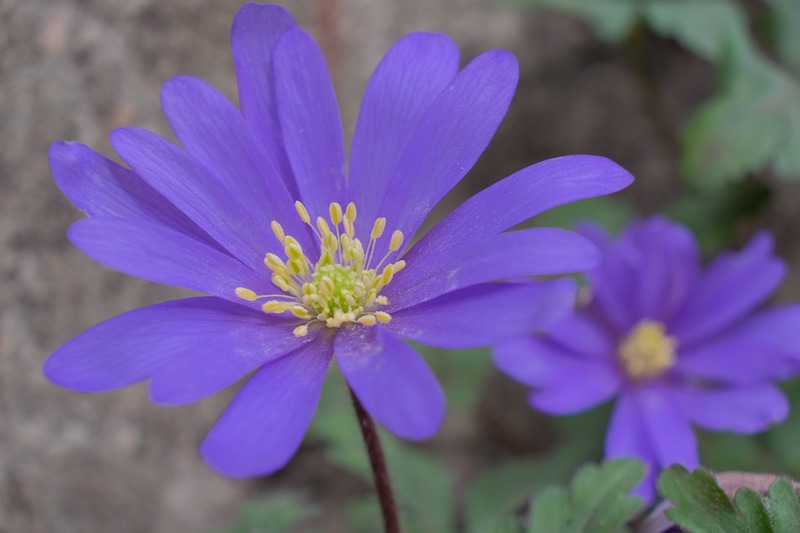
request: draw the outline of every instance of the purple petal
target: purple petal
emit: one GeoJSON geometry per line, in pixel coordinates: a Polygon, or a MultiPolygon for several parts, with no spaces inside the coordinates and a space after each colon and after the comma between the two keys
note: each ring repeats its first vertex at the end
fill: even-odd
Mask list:
{"type": "Polygon", "coordinates": [[[640,262],[636,269],[635,308],[639,317],[647,317],[668,323],[670,318],[683,302],[695,282],[700,265],[699,252],[693,236],[689,230],[681,225],[675,224],[663,217],[655,216],[633,227],[631,237],[642,254],[640,262]]]}
{"type": "Polygon", "coordinates": [[[625,334],[642,316],[638,316],[632,302],[634,289],[632,280],[637,273],[630,263],[630,257],[638,257],[638,253],[622,235],[618,241],[614,241],[603,229],[594,224],[583,224],[577,229],[581,234],[592,241],[600,250],[603,260],[601,266],[584,274],[591,288],[591,308],[618,333],[625,334]]]}
{"type": "Polygon", "coordinates": [[[533,392],[528,395],[529,402],[533,407],[543,412],[555,415],[568,415],[582,412],[605,402],[617,395],[621,382],[618,375],[606,367],[597,365],[593,372],[584,371],[571,376],[568,380],[560,385],[533,392]]]}
{"type": "Polygon", "coordinates": [[[292,331],[295,324],[266,325],[263,314],[257,324],[236,324],[204,343],[200,349],[188,350],[176,355],[169,363],[157,371],[149,385],[150,397],[156,403],[168,405],[179,405],[192,403],[219,392],[232,385],[257,367],[289,353],[310,342],[321,342],[318,336],[296,337],[292,331]]]}
{"type": "Polygon", "coordinates": [[[360,217],[370,222],[382,214],[378,211],[401,156],[416,128],[436,98],[452,80],[458,71],[459,55],[458,49],[449,37],[439,34],[415,33],[402,38],[386,54],[371,77],[364,94],[352,144],[348,187],[350,198],[357,205],[360,217]]]}
{"type": "MultiPolygon", "coordinates": [[[[190,156],[216,174],[220,182],[227,184],[229,191],[239,203],[239,209],[251,212],[256,220],[260,221],[260,231],[265,232],[264,225],[273,220],[279,220],[287,234],[294,236],[307,249],[315,245],[307,226],[298,217],[294,207],[294,200],[285,187],[278,171],[250,128],[234,105],[207,83],[187,76],[180,76],[170,80],[163,86],[161,98],[163,110],[174,132],[190,156]]],[[[272,239],[273,251],[283,249],[277,240],[272,239]]]]}
{"type": "Polygon", "coordinates": [[[494,50],[482,54],[469,63],[438,97],[420,122],[395,169],[380,211],[387,219],[388,227],[400,229],[411,237],[431,209],[470,169],[487,146],[507,111],[518,80],[518,65],[513,55],[506,51],[494,50]],[[425,186],[419,185],[422,178],[425,186]]]}
{"type": "Polygon", "coordinates": [[[785,396],[778,388],[772,385],[755,385],[755,386],[708,390],[704,390],[687,386],[673,390],[672,392],[684,416],[691,422],[707,429],[718,431],[731,431],[748,434],[764,431],[771,425],[783,421],[788,414],[789,405],[785,396]]]}
{"type": "Polygon", "coordinates": [[[688,345],[718,333],[741,318],[766,299],[779,285],[785,274],[786,268],[783,261],[773,256],[773,239],[768,233],[762,232],[755,236],[740,252],[721,255],[707,268],[692,291],[692,295],[673,320],[670,329],[684,344],[688,345]]]}
{"type": "Polygon", "coordinates": [[[649,386],[639,388],[635,393],[635,398],[657,462],[663,468],[679,463],[691,471],[698,466],[698,456],[696,440],[688,420],[677,405],[671,389],[664,387],[649,386]]]}
{"type": "Polygon", "coordinates": [[[223,475],[238,478],[270,474],[284,467],[297,451],[316,409],[325,375],[332,353],[331,337],[323,337],[316,342],[310,343],[293,353],[279,358],[264,365],[241,389],[211,431],[201,447],[201,454],[208,464],[223,475]]]}
{"type": "Polygon", "coordinates": [[[80,143],[57,141],[50,146],[49,159],[53,175],[57,185],[76,207],[91,216],[108,216],[126,218],[138,218],[158,222],[178,231],[185,233],[212,246],[218,246],[211,238],[157,192],[134,173],[80,143]]]}
{"type": "Polygon", "coordinates": [[[449,348],[463,348],[487,345],[542,328],[564,317],[571,311],[574,304],[576,286],[573,280],[562,279],[549,282],[497,284],[483,284],[447,294],[419,305],[392,313],[392,322],[386,325],[395,335],[425,344],[449,348]]]}
{"type": "Polygon", "coordinates": [[[266,294],[272,286],[265,276],[259,276],[232,257],[165,226],[144,220],[96,217],[77,221],[69,228],[68,235],[73,244],[94,260],[121,272],[144,279],[210,294],[239,303],[246,304],[235,296],[235,288],[241,286],[249,288],[260,294],[266,294]]]}
{"type": "Polygon", "coordinates": [[[617,352],[617,344],[605,327],[594,318],[586,313],[580,313],[576,312],[548,327],[546,331],[549,339],[567,350],[580,355],[588,359],[602,360],[607,359],[608,355],[617,352]]]}
{"type": "Polygon", "coordinates": [[[290,165],[284,149],[280,129],[276,101],[273,62],[273,50],[278,39],[283,32],[295,26],[295,22],[289,12],[279,5],[269,4],[263,5],[248,3],[241,7],[234,20],[231,32],[231,44],[239,91],[239,100],[244,118],[271,159],[284,183],[293,198],[299,198],[290,165]]]}
{"type": "Polygon", "coordinates": [[[340,330],[336,337],[335,350],[338,364],[350,387],[368,412],[373,417],[390,431],[405,439],[420,440],[433,436],[441,425],[445,412],[445,399],[437,380],[424,360],[410,347],[380,327],[356,326],[340,330]]]}
{"type": "Polygon", "coordinates": [[[493,185],[469,199],[449,215],[426,235],[404,257],[409,265],[449,254],[460,248],[471,247],[473,242],[486,240],[548,209],[581,199],[615,192],[631,184],[632,176],[616,164],[605,158],[581,155],[556,158],[533,165],[493,185]]]}
{"type": "Polygon", "coordinates": [[[603,362],[576,357],[559,346],[542,337],[527,335],[493,346],[492,358],[498,368],[516,380],[538,389],[529,396],[531,404],[542,411],[554,414],[569,414],[583,411],[606,401],[618,393],[622,385],[622,379],[618,371],[612,366],[603,362]]]}
{"type": "Polygon", "coordinates": [[[594,292],[593,305],[618,332],[626,332],[644,317],[668,323],[678,308],[682,305],[695,282],[699,268],[699,256],[696,244],[691,234],[685,227],[673,223],[662,217],[653,217],[643,221],[637,221],[629,226],[616,242],[609,242],[608,238],[595,228],[585,226],[581,229],[603,249],[603,264],[598,268],[587,273],[587,279],[594,292]]]}
{"type": "Polygon", "coordinates": [[[344,149],[341,123],[333,87],[321,50],[306,32],[298,28],[291,28],[282,33],[276,44],[273,54],[277,108],[285,147],[292,167],[301,198],[312,215],[326,215],[330,202],[343,200],[345,183],[344,178],[344,149]]]}
{"type": "Polygon", "coordinates": [[[709,341],[680,350],[680,355],[676,368],[684,377],[699,378],[734,384],[751,384],[779,379],[786,379],[796,374],[800,368],[800,305],[778,307],[765,310],[737,325],[729,331],[709,341]]]}
{"type": "Polygon", "coordinates": [[[575,375],[593,372],[599,365],[594,362],[587,361],[566,351],[543,336],[530,334],[519,337],[503,342],[495,344],[492,348],[492,357],[495,364],[499,369],[513,378],[531,387],[541,388],[558,386],[575,375]]]}
{"type": "Polygon", "coordinates": [[[249,342],[256,344],[262,339],[258,330],[263,327],[265,315],[215,298],[193,298],[168,302],[127,312],[99,324],[79,335],[56,350],[45,363],[44,374],[53,382],[63,387],[84,392],[100,392],[124,387],[150,378],[177,356],[186,353],[203,357],[222,348],[230,348],[230,340],[252,337],[249,342]]]}
{"type": "Polygon", "coordinates": [[[495,235],[480,242],[472,242],[437,256],[415,257],[387,288],[385,292],[395,310],[434,298],[444,293],[483,282],[524,276],[561,274],[581,271],[599,264],[600,257],[595,247],[583,237],[565,230],[550,228],[534,228],[495,235]]]}
{"type": "Polygon", "coordinates": [[[125,128],[114,131],[111,136],[112,143],[119,154],[139,176],[163,195],[233,255],[254,268],[261,265],[265,252],[274,245],[274,236],[265,228],[269,222],[256,218],[254,213],[242,208],[241,201],[234,187],[180,149],[149,131],[136,128],[125,128]]]}
{"type": "Polygon", "coordinates": [[[627,457],[642,460],[647,466],[647,473],[644,480],[631,492],[635,495],[641,496],[645,502],[651,502],[655,496],[655,483],[660,469],[657,462],[636,400],[629,394],[624,394],[618,399],[612,414],[605,442],[605,454],[608,459],[627,457]]]}

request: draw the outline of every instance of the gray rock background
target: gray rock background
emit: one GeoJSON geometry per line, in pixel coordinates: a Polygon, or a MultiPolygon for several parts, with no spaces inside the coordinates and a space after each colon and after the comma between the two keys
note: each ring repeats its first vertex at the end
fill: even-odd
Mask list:
{"type": "MultiPolygon", "coordinates": [[[[258,482],[235,482],[218,477],[205,467],[195,450],[229,398],[224,394],[190,407],[167,409],[151,405],[142,386],[96,396],[76,394],[48,384],[39,371],[46,357],[58,345],[95,323],[129,309],[180,296],[182,292],[123,276],[90,261],[71,246],[64,236],[69,223],[81,217],[51,182],[46,156],[49,143],[57,139],[78,140],[112,156],[107,134],[116,127],[133,124],[170,136],[159,109],[159,86],[176,73],[201,76],[234,100],[237,92],[228,42],[230,23],[241,2],[207,0],[0,0],[0,463],[0,533],[204,532],[233,523],[242,501],[263,486],[258,482]]],[[[450,33],[468,59],[491,47],[513,50],[523,67],[520,89],[498,136],[479,164],[450,197],[453,202],[522,167],[549,156],[575,152],[597,153],[613,157],[641,180],[628,194],[645,213],[656,210],[677,193],[676,148],[662,126],[676,132],[691,110],[712,91],[712,70],[671,44],[655,43],[652,52],[660,65],[654,77],[664,105],[656,116],[649,111],[642,87],[619,50],[597,42],[581,24],[551,14],[533,13],[499,3],[470,0],[287,0],[282,3],[321,41],[331,62],[346,126],[351,131],[364,83],[382,54],[400,36],[415,29],[450,33]]],[[[313,450],[305,450],[278,479],[311,483],[330,503],[331,531],[337,530],[335,484],[313,450]]],[[[796,187],[788,186],[763,222],[784,235],[796,224],[796,187]]],[[[475,432],[451,423],[444,442],[475,437],[475,432]]],[[[797,257],[798,247],[782,241],[781,252],[797,257]]]]}

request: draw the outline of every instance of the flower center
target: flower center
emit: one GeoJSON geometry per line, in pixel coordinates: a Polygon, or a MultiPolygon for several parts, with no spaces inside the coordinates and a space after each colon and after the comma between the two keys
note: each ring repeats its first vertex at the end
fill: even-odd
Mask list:
{"type": "Polygon", "coordinates": [[[673,337],[667,335],[663,324],[659,322],[650,320],[641,320],[619,346],[618,356],[627,374],[634,379],[653,378],[661,374],[676,364],[676,356],[677,340],[673,337]]]}
{"type": "Polygon", "coordinates": [[[355,235],[356,206],[351,202],[344,211],[337,202],[329,204],[329,221],[318,215],[314,226],[303,202],[297,201],[295,207],[302,221],[310,226],[320,241],[320,257],[315,263],[309,259],[296,239],[284,233],[282,226],[276,220],[271,223],[272,231],[284,248],[286,261],[271,253],[266,254],[264,262],[272,272],[271,281],[283,294],[258,295],[250,289],[239,287],[234,290],[238,297],[248,301],[270,297],[262,306],[263,312],[279,314],[288,312],[306,322],[294,329],[295,336],[305,336],[316,322],[331,329],[355,322],[368,326],[391,321],[391,314],[375,309],[388,304],[388,299],[379,293],[405,265],[405,261],[401,260],[382,266],[390,254],[401,248],[404,237],[400,230],[393,231],[387,254],[372,268],[372,263],[377,241],[385,232],[386,218],[375,219],[366,248],[355,235]]]}

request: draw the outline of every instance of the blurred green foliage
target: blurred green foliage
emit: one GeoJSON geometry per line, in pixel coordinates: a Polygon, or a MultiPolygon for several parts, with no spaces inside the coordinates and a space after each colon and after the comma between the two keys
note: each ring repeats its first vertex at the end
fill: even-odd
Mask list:
{"type": "Polygon", "coordinates": [[[684,129],[682,171],[692,184],[712,189],[731,181],[737,181],[749,174],[769,168],[779,177],[800,179],[800,42],[800,3],[795,0],[770,0],[765,14],[756,21],[759,35],[753,35],[744,3],[733,0],[508,0],[515,4],[547,8],[578,17],[587,22],[600,38],[622,44],[643,24],[658,36],[673,39],[692,52],[715,65],[718,75],[718,90],[696,113],[684,129]]]}
{"type": "MultiPolygon", "coordinates": [[[[218,533],[289,533],[295,531],[299,531],[298,527],[317,514],[317,510],[302,494],[291,492],[275,492],[249,503],[244,506],[239,523],[235,526],[218,533]]],[[[304,527],[303,532],[312,533],[310,529],[304,527]]]]}

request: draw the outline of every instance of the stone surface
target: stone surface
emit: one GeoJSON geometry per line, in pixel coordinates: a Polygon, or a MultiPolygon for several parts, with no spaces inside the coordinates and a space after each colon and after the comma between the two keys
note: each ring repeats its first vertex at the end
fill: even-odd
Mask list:
{"type": "MultiPolygon", "coordinates": [[[[166,409],[151,405],[143,386],[96,396],[63,391],[45,381],[39,370],[48,353],[83,329],[120,312],[182,295],[180,291],[132,279],[95,264],[72,247],[64,235],[69,224],[81,216],[51,183],[46,156],[49,143],[57,139],[79,140],[111,156],[107,135],[115,127],[134,124],[170,136],[159,110],[159,86],[178,73],[202,77],[235,100],[236,90],[228,43],[229,25],[240,2],[204,0],[0,0],[0,301],[0,532],[173,533],[211,531],[234,521],[240,503],[262,485],[222,479],[207,469],[197,455],[197,446],[230,397],[230,392],[189,407],[166,409]]],[[[352,130],[363,85],[386,48],[397,38],[412,30],[443,31],[459,43],[465,60],[489,48],[508,48],[520,59],[523,79],[507,120],[478,166],[445,202],[445,207],[515,170],[546,157],[573,152],[600,153],[616,159],[641,179],[635,190],[628,193],[647,212],[661,207],[677,190],[675,147],[661,135],[658,123],[665,118],[676,131],[691,109],[709,93],[713,78],[708,67],[663,42],[652,50],[660,66],[654,76],[665,106],[655,115],[649,111],[641,81],[630,71],[620,50],[598,43],[581,24],[549,14],[532,14],[503,4],[473,0],[301,0],[284,3],[321,41],[332,64],[348,133],[352,130]]],[[[334,501],[337,487],[313,450],[308,450],[274,481],[313,486],[325,501],[334,501]]],[[[773,227],[788,228],[785,200],[782,212],[771,217],[773,227]]],[[[335,505],[325,504],[326,513],[339,517],[335,505]]],[[[798,247],[785,245],[785,251],[798,257],[798,247]]]]}

